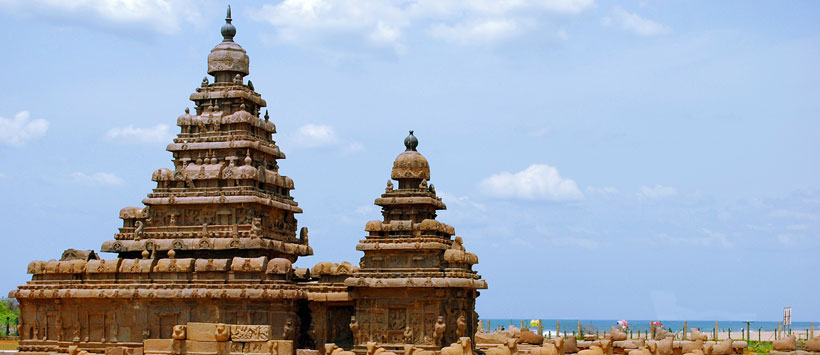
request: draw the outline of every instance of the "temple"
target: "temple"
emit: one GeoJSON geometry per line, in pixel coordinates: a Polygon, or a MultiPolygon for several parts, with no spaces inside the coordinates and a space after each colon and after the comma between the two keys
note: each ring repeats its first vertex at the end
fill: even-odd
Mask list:
{"type": "Polygon", "coordinates": [[[478,327],[474,301],[487,285],[473,269],[478,257],[465,251],[461,237],[455,236],[454,228],[436,220],[436,211],[446,208],[430,182],[429,162],[417,151],[418,141],[411,130],[404,142],[405,150],[396,159],[384,193],[374,203],[382,208],[383,220],[366,222],[367,235],[355,248],[365,253],[359,264],[320,262],[310,269],[293,267],[299,257],[313,254],[306,227],[298,228],[296,215],[302,211],[290,195],[295,183],[279,172],[278,161],[286,157],[273,139],[276,129],[268,113],[265,102],[248,79],[250,59],[244,49],[233,40],[236,32],[229,9],[221,30],[223,40],[208,54],[208,75],[190,97],[195,110],[188,110],[176,120],[181,132],[166,149],[173,155],[173,167],[156,170],[151,177],[157,187],[142,201],[143,207],[124,207],[118,215],[124,223],[112,240],[103,242],[100,252],[116,254],[113,259],[101,259],[96,251],[66,250],[59,260],[31,262],[27,268],[33,279],[8,294],[20,301],[20,355],[53,353],[160,354],[268,354],[287,355],[301,348],[325,353],[327,344],[361,354],[378,347],[399,352],[411,343],[418,349],[437,350],[464,337],[473,337],[478,327]]]}

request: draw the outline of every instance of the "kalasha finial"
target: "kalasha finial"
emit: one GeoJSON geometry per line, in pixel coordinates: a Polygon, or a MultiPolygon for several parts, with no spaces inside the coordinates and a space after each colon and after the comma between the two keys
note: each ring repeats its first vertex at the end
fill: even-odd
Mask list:
{"type": "Polygon", "coordinates": [[[232,25],[231,10],[230,5],[228,5],[226,21],[226,24],[222,26],[221,31],[223,38],[223,42],[233,42],[233,38],[236,33],[236,28],[232,25]]]}
{"type": "Polygon", "coordinates": [[[418,145],[418,139],[413,135],[414,131],[410,129],[409,134],[406,138],[405,137],[404,143],[406,147],[406,151],[416,151],[416,149],[418,145]]]}
{"type": "Polygon", "coordinates": [[[267,109],[265,112],[264,119],[266,122],[269,121],[269,114],[267,109]]]}

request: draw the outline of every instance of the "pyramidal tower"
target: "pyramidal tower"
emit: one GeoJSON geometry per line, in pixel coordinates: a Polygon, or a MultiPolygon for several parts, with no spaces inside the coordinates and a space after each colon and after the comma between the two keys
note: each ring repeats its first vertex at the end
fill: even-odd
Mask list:
{"type": "Polygon", "coordinates": [[[177,118],[179,133],[166,148],[173,155],[173,166],[156,170],[151,176],[156,186],[142,202],[142,207],[125,207],[118,213],[123,223],[112,240],[104,241],[100,251],[114,254],[114,258],[102,260],[96,251],[67,249],[58,260],[34,261],[27,265],[31,280],[8,294],[19,301],[21,313],[18,329],[20,355],[70,354],[145,355],[293,355],[296,349],[325,350],[338,347],[365,354],[372,345],[400,351],[408,344],[434,351],[463,337],[473,337],[476,330],[475,298],[487,285],[473,269],[478,257],[466,251],[453,227],[436,221],[436,211],[446,208],[430,182],[429,162],[417,151],[418,141],[411,131],[405,142],[406,151],[396,157],[387,190],[375,202],[382,207],[383,220],[367,222],[367,236],[355,248],[365,253],[358,266],[348,263],[319,262],[312,269],[293,267],[299,257],[313,254],[306,227],[299,227],[295,216],[303,211],[290,195],[295,183],[280,173],[278,162],[286,157],[273,139],[276,129],[268,114],[265,102],[248,79],[250,60],[244,49],[234,41],[235,31],[229,6],[220,42],[208,54],[207,76],[190,97],[195,107],[177,118]]]}

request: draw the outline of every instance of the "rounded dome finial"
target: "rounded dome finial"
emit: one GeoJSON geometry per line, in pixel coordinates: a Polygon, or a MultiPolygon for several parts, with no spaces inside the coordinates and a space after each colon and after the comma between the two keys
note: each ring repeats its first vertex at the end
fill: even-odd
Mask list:
{"type": "Polygon", "coordinates": [[[418,139],[413,135],[414,131],[410,129],[409,134],[406,138],[405,137],[404,144],[406,147],[406,151],[416,151],[416,149],[418,145],[418,139]]]}
{"type": "Polygon", "coordinates": [[[222,26],[221,31],[223,38],[223,42],[233,42],[233,38],[236,33],[236,28],[232,24],[231,9],[229,4],[227,10],[227,15],[225,20],[226,24],[222,26]]]}

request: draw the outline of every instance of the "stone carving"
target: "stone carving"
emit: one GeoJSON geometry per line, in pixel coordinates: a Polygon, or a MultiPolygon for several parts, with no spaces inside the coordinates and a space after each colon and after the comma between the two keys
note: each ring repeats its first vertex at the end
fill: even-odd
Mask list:
{"type": "Polygon", "coordinates": [[[702,351],[703,349],[704,341],[700,339],[697,340],[688,342],[684,342],[681,346],[683,354],[690,353],[694,352],[695,350],[702,351]]]}
{"type": "Polygon", "coordinates": [[[656,355],[673,355],[673,336],[664,338],[663,340],[656,341],[657,350],[656,355]]]}
{"type": "Polygon", "coordinates": [[[351,316],[351,319],[349,324],[349,328],[353,336],[354,340],[354,344],[359,344],[361,340],[359,330],[359,324],[355,316],[351,316]]]}
{"type": "Polygon", "coordinates": [[[144,224],[143,222],[138,220],[135,223],[134,240],[141,240],[143,234],[144,224]]]}
{"type": "Polygon", "coordinates": [[[545,343],[538,347],[530,350],[530,355],[558,355],[558,351],[555,345],[551,343],[545,343]]]}
{"type": "Polygon", "coordinates": [[[566,353],[577,353],[579,350],[577,346],[577,340],[576,338],[571,336],[572,337],[567,337],[564,341],[563,348],[563,352],[566,353]]]}
{"type": "Polygon", "coordinates": [[[187,329],[185,325],[175,325],[173,328],[172,339],[179,340],[185,340],[187,336],[187,329]]]}
{"type": "Polygon", "coordinates": [[[404,343],[407,344],[412,344],[414,339],[414,336],[412,328],[409,325],[405,327],[405,330],[403,334],[404,343]]]}
{"type": "Polygon", "coordinates": [[[444,333],[446,329],[446,325],[444,321],[444,316],[438,316],[437,320],[434,326],[433,341],[435,345],[439,345],[441,342],[444,333]]]}
{"type": "MultiPolygon", "coordinates": [[[[441,349],[440,354],[443,355],[473,355],[471,339],[468,337],[459,338],[459,341],[441,349]]],[[[489,355],[489,351],[485,353],[489,355]]]]}
{"type": "Polygon", "coordinates": [[[385,193],[388,193],[393,192],[394,188],[394,186],[392,180],[387,179],[387,185],[385,191],[385,193]]]}
{"type": "Polygon", "coordinates": [[[589,349],[579,351],[578,355],[612,355],[613,353],[612,344],[610,340],[601,340],[600,346],[596,345],[592,345],[589,349]]]}
{"type": "Polygon", "coordinates": [[[366,355],[396,355],[396,353],[388,351],[385,349],[381,347],[375,342],[369,342],[365,345],[367,350],[366,355]]]}
{"type": "Polygon", "coordinates": [[[462,312],[457,319],[457,321],[456,336],[460,338],[464,335],[467,325],[465,316],[462,312]]]}
{"type": "MultiPolygon", "coordinates": [[[[797,350],[796,339],[796,335],[791,335],[781,339],[773,341],[772,345],[774,350],[781,351],[793,351],[797,350]]],[[[711,355],[719,355],[715,353],[717,345],[712,347],[711,355]]]]}
{"type": "MultiPolygon", "coordinates": [[[[711,347],[710,355],[730,355],[734,353],[733,348],[733,339],[727,339],[722,341],[721,341],[711,347]]],[[[796,345],[794,335],[791,340],[794,347],[787,350],[796,350],[796,345]]],[[[777,348],[774,344],[778,341],[774,341],[773,345],[776,350],[782,350],[777,348]]],[[[787,349],[782,349],[783,350],[787,349]]]]}
{"type": "Polygon", "coordinates": [[[534,333],[527,328],[522,328],[519,335],[518,340],[518,344],[530,344],[539,345],[543,343],[544,337],[540,335],[534,333]]]}
{"type": "Polygon", "coordinates": [[[619,341],[626,340],[627,336],[626,332],[623,331],[617,327],[611,325],[609,337],[611,341],[619,341]]]}
{"type": "Polygon", "coordinates": [[[433,351],[426,350],[422,350],[416,347],[412,344],[405,344],[404,347],[404,355],[435,355],[435,352],[433,351]]]}
{"type": "Polygon", "coordinates": [[[327,343],[329,344],[325,344],[325,355],[356,355],[354,352],[350,351],[345,351],[344,349],[340,348],[334,343],[327,343]]]}
{"type": "MultiPolygon", "coordinates": [[[[488,355],[518,355],[517,344],[516,339],[511,338],[507,340],[504,344],[498,345],[496,347],[490,348],[485,352],[488,355]]],[[[444,354],[444,349],[442,349],[442,354],[444,354]]]]}
{"type": "Polygon", "coordinates": [[[308,234],[308,228],[306,227],[302,227],[300,230],[300,236],[299,241],[300,239],[300,244],[309,245],[308,234]]]}
{"type": "Polygon", "coordinates": [[[225,324],[221,323],[216,325],[215,337],[216,341],[226,341],[230,339],[230,338],[231,333],[229,327],[225,324]]]}
{"type": "Polygon", "coordinates": [[[815,337],[808,340],[807,341],[805,345],[805,349],[808,351],[820,352],[820,335],[815,337]]]}
{"type": "Polygon", "coordinates": [[[693,340],[699,340],[706,341],[709,339],[708,338],[707,334],[703,333],[698,329],[696,328],[691,328],[690,335],[690,339],[693,340]]]}
{"type": "Polygon", "coordinates": [[[271,329],[269,325],[231,325],[231,340],[235,342],[264,341],[270,340],[271,334],[271,329]]]}
{"type": "Polygon", "coordinates": [[[285,324],[283,328],[283,332],[282,335],[283,339],[289,340],[294,338],[294,330],[293,321],[292,319],[288,319],[285,324]]]}

